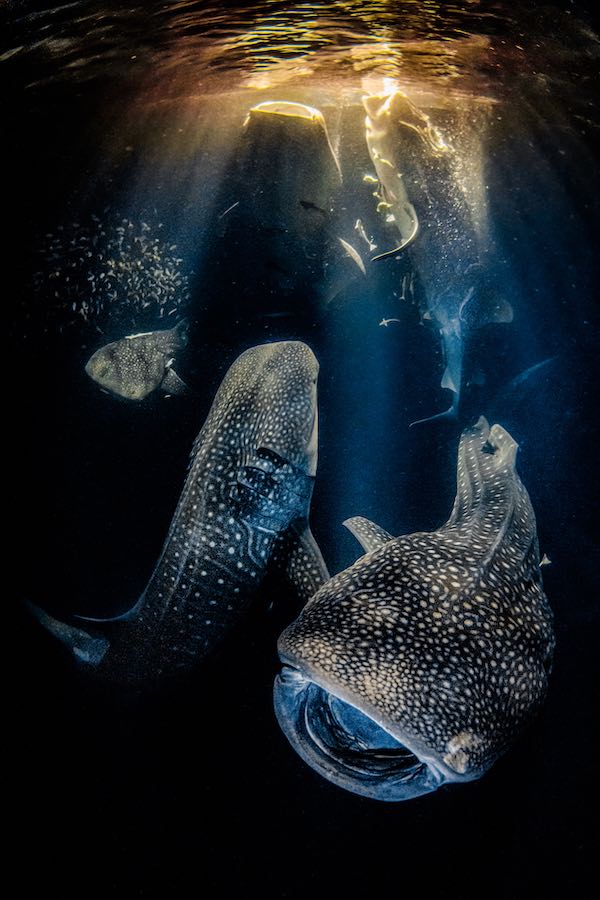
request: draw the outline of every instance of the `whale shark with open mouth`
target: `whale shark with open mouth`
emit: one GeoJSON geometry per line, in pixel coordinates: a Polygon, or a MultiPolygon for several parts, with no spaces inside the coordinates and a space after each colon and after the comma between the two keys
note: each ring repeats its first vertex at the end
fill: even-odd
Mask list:
{"type": "Polygon", "coordinates": [[[515,740],[541,705],[546,691],[553,650],[553,617],[542,587],[535,517],[529,497],[515,469],[517,444],[503,428],[482,420],[462,433],[458,454],[457,496],[449,519],[438,531],[395,538],[361,516],[345,522],[367,551],[358,561],[323,585],[280,637],[278,647],[283,667],[274,686],[275,712],[284,733],[299,755],[325,778],[347,790],[376,799],[400,802],[433,791],[446,782],[464,782],[480,777],[515,740]]]}
{"type": "Polygon", "coordinates": [[[254,346],[242,353],[226,373],[192,451],[189,472],[158,563],[141,597],[129,612],[112,620],[80,620],[62,623],[37,607],[32,608],[39,621],[70,648],[77,660],[110,680],[135,683],[186,669],[210,653],[245,611],[275,555],[286,557],[280,561],[303,599],[312,594],[329,575],[309,528],[308,515],[316,471],[318,434],[317,390],[318,362],[307,345],[293,340],[254,346]]]}

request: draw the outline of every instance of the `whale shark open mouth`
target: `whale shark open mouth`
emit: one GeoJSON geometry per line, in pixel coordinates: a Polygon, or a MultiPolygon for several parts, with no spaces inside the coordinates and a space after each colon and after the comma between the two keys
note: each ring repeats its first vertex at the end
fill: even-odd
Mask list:
{"type": "Polygon", "coordinates": [[[294,748],[305,761],[321,775],[345,789],[376,799],[395,801],[413,798],[437,789],[443,779],[440,773],[418,758],[412,751],[363,712],[303,675],[297,668],[285,663],[274,684],[275,711],[282,730],[294,748]]]}

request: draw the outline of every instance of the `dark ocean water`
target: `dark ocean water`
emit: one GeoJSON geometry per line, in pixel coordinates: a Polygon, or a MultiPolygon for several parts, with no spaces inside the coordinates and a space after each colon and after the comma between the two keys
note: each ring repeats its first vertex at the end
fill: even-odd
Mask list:
{"type": "MultiPolygon", "coordinates": [[[[23,2],[2,8],[0,63],[5,113],[4,293],[9,322],[5,396],[11,626],[5,630],[10,718],[6,741],[16,760],[7,771],[16,800],[6,820],[17,846],[19,884],[64,897],[385,896],[432,898],[572,896],[600,847],[590,796],[595,780],[594,723],[598,708],[599,579],[597,474],[598,464],[599,37],[586,4],[265,3],[242,9],[231,4],[76,2],[57,8],[23,2]],[[262,340],[305,339],[319,358],[320,451],[312,527],[332,573],[357,559],[357,545],[340,524],[350,515],[364,514],[396,534],[435,529],[446,520],[454,497],[457,436],[480,413],[505,426],[520,444],[519,469],[536,511],[541,550],[551,559],[543,581],[556,617],[557,648],[549,695],[542,714],[514,749],[482,780],[395,806],[362,799],[325,782],[292,753],[273,716],[271,693],[278,635],[298,611],[297,601],[272,577],[239,631],[180,688],[131,699],[86,680],[25,615],[20,602],[31,599],[57,614],[115,615],[139,596],[157,558],[183,483],[189,451],[226,369],[242,350],[262,340]],[[465,179],[485,192],[489,277],[515,313],[511,323],[478,328],[466,347],[462,398],[457,419],[409,426],[449,406],[439,335],[422,314],[422,284],[412,304],[393,295],[414,268],[409,253],[366,279],[354,272],[333,302],[323,304],[301,253],[275,264],[235,205],[248,186],[240,178],[239,135],[249,108],[270,99],[309,103],[322,111],[345,178],[337,198],[339,234],[349,235],[372,201],[362,178],[371,168],[364,137],[362,94],[404,89],[465,152],[465,179]],[[121,402],[99,391],[83,371],[91,352],[108,341],[185,317],[192,327],[181,373],[194,388],[194,397],[121,402]]],[[[266,170],[262,189],[276,191],[266,170]]]]}

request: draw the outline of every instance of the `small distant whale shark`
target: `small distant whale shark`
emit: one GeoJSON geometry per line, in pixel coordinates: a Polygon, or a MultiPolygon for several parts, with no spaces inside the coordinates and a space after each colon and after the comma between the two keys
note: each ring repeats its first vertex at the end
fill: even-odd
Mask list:
{"type": "Polygon", "coordinates": [[[544,699],[553,651],[553,617],[542,587],[535,518],[529,497],[515,470],[517,444],[503,428],[481,420],[462,434],[458,454],[457,493],[450,519],[437,531],[394,538],[383,529],[360,516],[345,523],[360,541],[367,554],[322,586],[280,638],[278,647],[283,668],[274,685],[275,712],[286,736],[303,759],[327,779],[348,790],[379,800],[400,801],[433,791],[446,782],[463,782],[481,777],[518,736],[544,699]]]}
{"type": "MultiPolygon", "coordinates": [[[[374,195],[378,201],[377,210],[383,215],[385,223],[389,226],[393,225],[399,236],[397,246],[372,258],[375,261],[395,256],[414,242],[420,230],[419,218],[408,192],[401,166],[397,162],[398,149],[397,130],[404,128],[418,136],[423,145],[423,152],[437,156],[450,152],[441,134],[417,108],[399,90],[391,94],[365,96],[362,102],[367,114],[365,122],[367,147],[376,172],[378,187],[374,195]]],[[[375,180],[368,176],[367,182],[375,180]]]]}
{"type": "Polygon", "coordinates": [[[401,90],[389,94],[368,96],[362,99],[366,112],[365,133],[367,145],[379,184],[377,192],[378,208],[388,225],[393,225],[400,238],[397,248],[378,255],[374,260],[394,256],[408,246],[425,294],[424,320],[430,320],[438,329],[443,349],[445,366],[440,385],[453,393],[449,409],[429,419],[457,416],[463,379],[464,348],[473,332],[484,325],[512,322],[512,307],[497,291],[484,265],[489,243],[487,236],[487,209],[482,170],[472,146],[462,153],[448,143],[440,131],[421,110],[416,107],[401,90]]]}
{"type": "Polygon", "coordinates": [[[61,623],[40,609],[33,609],[40,622],[71,649],[76,658],[110,680],[135,683],[186,669],[208,654],[240,617],[254,595],[274,554],[287,552],[283,564],[304,598],[312,594],[329,575],[307,524],[317,462],[317,361],[311,350],[301,342],[287,341],[256,346],[242,353],[226,373],[192,451],[189,472],[158,563],[139,601],[124,615],[108,621],[79,619],[76,623],[61,623]]]}
{"type": "Polygon", "coordinates": [[[187,387],[172,368],[175,355],[186,346],[188,327],[186,321],[182,321],[170,329],[130,335],[122,339],[108,344],[96,351],[89,360],[85,368],[86,373],[104,389],[116,395],[129,400],[143,400],[159,388],[167,393],[174,394],[187,393],[187,387]]]}

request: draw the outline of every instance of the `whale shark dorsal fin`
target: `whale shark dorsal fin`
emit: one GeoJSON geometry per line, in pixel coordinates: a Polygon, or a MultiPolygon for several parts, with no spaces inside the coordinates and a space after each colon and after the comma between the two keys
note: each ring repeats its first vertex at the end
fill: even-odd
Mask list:
{"type": "Polygon", "coordinates": [[[365,551],[368,552],[377,549],[392,540],[393,536],[380,526],[364,517],[360,516],[355,516],[344,521],[343,524],[354,536],[359,542],[365,551]]]}
{"type": "Polygon", "coordinates": [[[131,608],[122,613],[109,617],[95,617],[76,615],[73,617],[77,622],[88,623],[99,626],[109,626],[113,623],[120,623],[132,620],[137,616],[144,602],[144,595],[142,595],[134,604],[131,608]]]}

